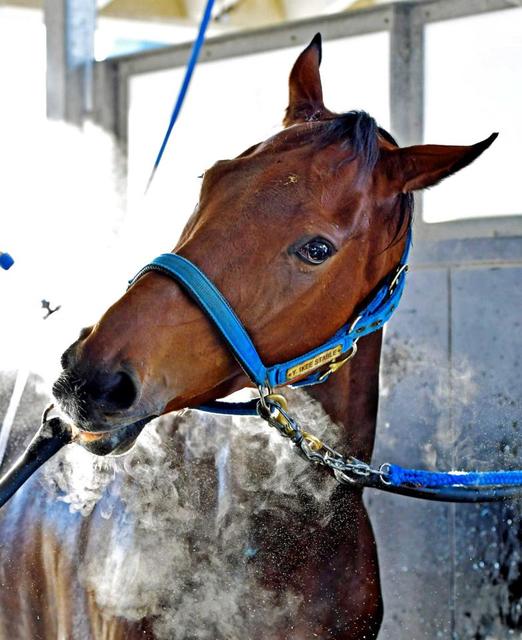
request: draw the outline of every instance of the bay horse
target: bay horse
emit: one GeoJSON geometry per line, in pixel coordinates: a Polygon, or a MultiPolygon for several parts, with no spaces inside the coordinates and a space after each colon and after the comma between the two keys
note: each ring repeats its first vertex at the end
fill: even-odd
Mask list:
{"type": "MultiPolygon", "coordinates": [[[[308,639],[355,640],[377,638],[383,614],[376,545],[360,490],[346,488],[274,443],[262,428],[230,418],[227,432],[218,418],[188,412],[161,421],[151,436],[146,430],[140,458],[133,449],[120,463],[96,462],[94,477],[101,477],[84,517],[66,507],[63,491],[73,503],[63,459],[56,459],[50,479],[35,478],[9,502],[0,522],[1,561],[0,634],[7,638],[88,638],[108,640],[148,638],[301,640],[308,639]],[[139,508],[132,500],[139,493],[139,508]]],[[[364,111],[336,114],[324,107],[320,76],[321,40],[318,34],[296,60],[289,79],[289,103],[281,131],[230,160],[219,161],[205,172],[199,201],[173,252],[191,260],[220,288],[248,331],[266,364],[292,359],[326,340],[351,318],[397,264],[404,252],[413,213],[412,192],[431,186],[474,161],[496,136],[470,146],[421,145],[403,148],[364,111]]],[[[93,327],[86,328],[62,356],[63,371],[52,392],[79,431],[83,444],[104,453],[128,451],[148,418],[190,409],[252,385],[209,319],[176,282],[155,271],[141,276],[93,327]]],[[[368,462],[372,456],[377,414],[382,329],[361,339],[357,356],[322,384],[289,393],[290,402],[310,406],[341,450],[368,462]]],[[[74,458],[72,477],[84,463],[74,458]]]]}

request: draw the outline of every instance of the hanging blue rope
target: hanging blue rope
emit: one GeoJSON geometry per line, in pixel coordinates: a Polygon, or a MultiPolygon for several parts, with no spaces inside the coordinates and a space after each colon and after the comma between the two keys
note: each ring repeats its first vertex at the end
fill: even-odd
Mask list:
{"type": "Polygon", "coordinates": [[[170,119],[168,127],[159,151],[156,158],[152,171],[147,184],[146,191],[147,192],[154,177],[156,171],[161,161],[173,128],[181,110],[191,79],[194,70],[202,47],[205,39],[205,34],[211,18],[214,0],[207,0],[207,4],[201,21],[197,37],[193,45],[181,87],[170,119]]]}

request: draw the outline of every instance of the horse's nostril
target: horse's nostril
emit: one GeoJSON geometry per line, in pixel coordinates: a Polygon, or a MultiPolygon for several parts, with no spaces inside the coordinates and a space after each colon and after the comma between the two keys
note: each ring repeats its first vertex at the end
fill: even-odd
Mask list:
{"type": "Polygon", "coordinates": [[[89,387],[88,392],[92,399],[100,403],[105,411],[109,412],[127,409],[131,407],[135,400],[137,395],[137,390],[133,380],[130,375],[123,371],[115,373],[99,375],[89,387]]]}

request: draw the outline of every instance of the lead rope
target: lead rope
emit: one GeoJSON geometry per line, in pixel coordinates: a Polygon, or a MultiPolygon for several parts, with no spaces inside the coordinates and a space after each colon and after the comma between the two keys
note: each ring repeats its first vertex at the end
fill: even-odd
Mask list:
{"type": "Polygon", "coordinates": [[[29,478],[35,471],[63,447],[73,441],[73,432],[71,427],[59,417],[48,417],[53,408],[52,404],[45,409],[42,417],[41,426],[31,440],[24,452],[10,468],[0,479],[0,506],[1,508],[29,478]]]}
{"type": "MultiPolygon", "coordinates": [[[[303,430],[297,421],[288,413],[286,399],[282,396],[260,388],[260,397],[257,403],[257,412],[260,417],[277,430],[280,435],[291,440],[302,458],[325,468],[343,485],[359,489],[369,487],[396,494],[417,498],[447,502],[474,503],[491,502],[522,497],[522,471],[452,473],[442,473],[405,469],[386,463],[376,469],[352,456],[347,458],[312,434],[303,430]]],[[[0,479],[0,508],[40,466],[64,446],[74,441],[73,429],[58,417],[49,417],[52,404],[44,412],[41,426],[26,450],[11,468],[0,479]]]]}
{"type": "Polygon", "coordinates": [[[326,468],[340,484],[358,488],[369,487],[392,493],[410,497],[446,502],[473,503],[493,502],[522,497],[522,471],[480,472],[436,472],[407,469],[389,463],[385,463],[376,468],[352,456],[346,457],[331,447],[316,436],[302,429],[298,422],[289,414],[286,399],[281,395],[272,393],[270,389],[259,388],[260,397],[257,404],[257,414],[271,426],[275,428],[281,436],[291,440],[302,458],[312,463],[326,468]]]}

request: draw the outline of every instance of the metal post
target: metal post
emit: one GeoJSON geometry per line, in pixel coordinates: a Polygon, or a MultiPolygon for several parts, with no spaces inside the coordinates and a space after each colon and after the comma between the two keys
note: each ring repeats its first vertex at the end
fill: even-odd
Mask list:
{"type": "Polygon", "coordinates": [[[47,114],[49,118],[63,120],[78,125],[82,123],[86,112],[91,108],[92,67],[94,58],[94,35],[96,16],[96,0],[44,0],[44,11],[47,36],[47,114]]]}
{"type": "MultiPolygon", "coordinates": [[[[391,130],[401,146],[406,146],[423,143],[424,113],[424,23],[416,3],[400,3],[393,5],[393,9],[390,27],[390,110],[391,130]]],[[[427,226],[422,219],[422,195],[416,192],[415,197],[416,215],[414,221],[414,230],[416,238],[423,237],[427,232],[427,226]]]]}
{"type": "Polygon", "coordinates": [[[126,139],[126,131],[121,134],[119,130],[120,123],[118,117],[118,111],[117,107],[120,90],[120,70],[118,65],[112,64],[110,59],[94,63],[93,74],[93,91],[92,95],[93,105],[91,115],[94,122],[99,126],[112,135],[119,141],[123,138],[126,139]]]}
{"type": "Polygon", "coordinates": [[[390,32],[390,108],[392,133],[397,137],[401,146],[421,143],[423,135],[424,97],[424,25],[416,8],[415,4],[403,3],[393,5],[392,18],[390,32]]]}
{"type": "Polygon", "coordinates": [[[95,124],[111,136],[113,143],[113,162],[114,174],[117,178],[118,193],[120,194],[122,208],[126,209],[128,158],[128,126],[129,104],[129,77],[123,73],[120,65],[112,63],[110,59],[94,63],[93,71],[92,109],[89,116],[95,124]]]}

